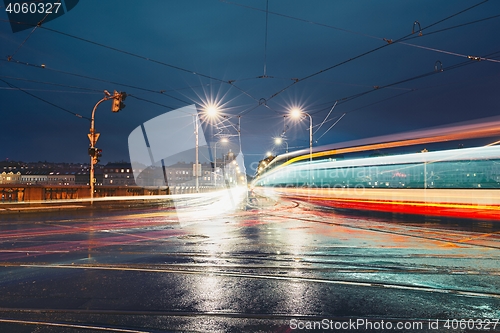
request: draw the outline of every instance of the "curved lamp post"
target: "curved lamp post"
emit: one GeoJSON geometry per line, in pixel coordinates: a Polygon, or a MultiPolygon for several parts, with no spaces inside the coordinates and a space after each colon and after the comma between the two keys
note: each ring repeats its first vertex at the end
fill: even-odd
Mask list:
{"type": "Polygon", "coordinates": [[[310,121],[309,132],[310,132],[309,139],[309,150],[310,162],[312,162],[312,154],[313,134],[312,129],[313,125],[313,121],[311,115],[297,108],[295,108],[290,111],[290,116],[295,119],[299,119],[302,115],[306,115],[308,116],[310,121]]]}

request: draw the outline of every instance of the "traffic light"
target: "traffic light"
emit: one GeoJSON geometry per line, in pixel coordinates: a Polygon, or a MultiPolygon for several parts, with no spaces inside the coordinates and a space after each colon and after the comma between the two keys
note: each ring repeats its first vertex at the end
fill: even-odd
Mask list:
{"type": "Polygon", "coordinates": [[[94,159],[95,160],[95,164],[99,163],[100,161],[100,159],[102,155],[102,149],[95,148],[96,152],[94,159]]]}
{"type": "Polygon", "coordinates": [[[102,155],[102,149],[100,149],[95,147],[91,147],[89,148],[88,149],[88,153],[92,158],[92,163],[95,164],[99,163],[102,155]]]}
{"type": "Polygon", "coordinates": [[[122,102],[126,99],[127,95],[125,92],[120,92],[114,91],[112,108],[112,112],[118,112],[125,107],[125,104],[122,102]]]}

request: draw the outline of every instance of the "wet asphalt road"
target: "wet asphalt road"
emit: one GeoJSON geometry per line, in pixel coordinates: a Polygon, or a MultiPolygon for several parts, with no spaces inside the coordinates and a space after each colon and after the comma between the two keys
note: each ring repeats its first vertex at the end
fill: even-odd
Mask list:
{"type": "Polygon", "coordinates": [[[324,210],[299,202],[260,197],[254,204],[232,214],[204,220],[200,217],[188,225],[179,225],[173,210],[163,209],[0,216],[0,332],[306,332],[308,325],[323,325],[316,331],[371,332],[393,331],[402,332],[471,332],[500,331],[500,323],[493,325],[500,317],[500,227],[488,221],[468,221],[376,216],[324,210]],[[455,319],[473,319],[463,330],[455,319]],[[353,321],[360,325],[353,330],[353,321]]]}

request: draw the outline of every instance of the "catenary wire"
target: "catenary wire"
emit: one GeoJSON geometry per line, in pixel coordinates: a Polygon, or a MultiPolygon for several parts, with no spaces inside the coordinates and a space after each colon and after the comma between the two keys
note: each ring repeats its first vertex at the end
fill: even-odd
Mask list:
{"type": "Polygon", "coordinates": [[[62,107],[44,99],[18,87],[0,78],[0,80],[9,86],[18,90],[26,94],[43,102],[50,105],[55,107],[63,111],[71,114],[79,118],[86,119],[90,121],[91,119],[87,117],[81,115],[62,107]]]}
{"type": "MultiPolygon", "coordinates": [[[[32,64],[14,59],[10,61],[12,63],[24,65],[50,71],[57,73],[86,79],[101,82],[112,84],[144,91],[161,94],[181,102],[189,105],[189,102],[178,98],[169,94],[166,94],[163,90],[158,91],[133,85],[112,81],[75,73],[59,70],[53,68],[47,67],[43,67],[39,65],[32,64]]],[[[2,61],[9,61],[4,59],[0,59],[2,61]]]]}
{"type": "MultiPolygon", "coordinates": [[[[270,96],[267,100],[269,100],[273,98],[287,90],[291,87],[298,83],[323,73],[340,66],[348,63],[352,61],[360,58],[384,48],[390,45],[403,41],[407,38],[413,35],[413,33],[410,33],[390,43],[387,43],[383,45],[362,53],[358,55],[316,72],[299,79],[270,96]]],[[[433,23],[419,30],[422,31],[452,18],[463,13],[472,9],[487,2],[489,0],[483,0],[483,1],[460,11],[444,18],[433,23]]]]}
{"type": "MultiPolygon", "coordinates": [[[[48,13],[37,23],[39,24],[35,25],[31,31],[25,39],[21,43],[14,52],[13,54],[8,56],[8,58],[9,60],[16,55],[19,51],[24,45],[27,41],[33,34],[36,30],[37,28],[41,27],[41,26],[50,13],[48,13]]],[[[57,0],[56,3],[61,3],[61,0],[57,0]]]]}

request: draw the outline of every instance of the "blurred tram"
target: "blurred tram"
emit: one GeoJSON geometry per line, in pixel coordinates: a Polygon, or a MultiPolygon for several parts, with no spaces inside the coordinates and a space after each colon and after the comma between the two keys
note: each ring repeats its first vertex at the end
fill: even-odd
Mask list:
{"type": "Polygon", "coordinates": [[[399,143],[369,144],[361,142],[342,148],[333,145],[314,148],[311,156],[308,149],[278,156],[263,170],[255,178],[253,185],[260,187],[274,187],[279,194],[292,199],[303,200],[323,206],[346,209],[366,210],[407,214],[418,214],[438,216],[500,220],[500,146],[489,146],[383,156],[363,157],[352,157],[352,153],[389,147],[396,147],[399,143]]]}

